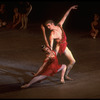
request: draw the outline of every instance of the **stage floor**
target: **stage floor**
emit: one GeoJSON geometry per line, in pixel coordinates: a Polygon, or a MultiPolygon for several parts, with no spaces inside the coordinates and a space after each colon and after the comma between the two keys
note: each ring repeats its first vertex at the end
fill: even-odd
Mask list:
{"type": "MultiPolygon", "coordinates": [[[[20,86],[25,83],[29,82],[33,76],[31,72],[36,72],[41,65],[45,57],[45,55],[41,50],[41,45],[44,44],[44,41],[41,29],[40,28],[40,24],[33,25],[29,25],[31,26],[27,29],[25,30],[16,30],[0,29],[0,98],[5,98],[7,99],[12,98],[17,99],[15,98],[26,99],[34,98],[43,99],[72,99],[79,99],[77,98],[84,99],[93,99],[100,98],[100,36],[97,37],[97,39],[92,39],[89,35],[88,31],[80,30],[82,31],[71,31],[66,32],[68,44],[69,49],[71,50],[76,60],[76,63],[72,69],[69,75],[74,80],[72,81],[68,81],[67,79],[65,84],[60,84],[60,73],[58,73],[54,76],[53,77],[49,77],[48,79],[41,82],[33,85],[30,87],[26,89],[21,89],[20,86]]],[[[68,62],[67,58],[63,55],[58,55],[58,57],[59,63],[63,63],[68,64],[68,62]]],[[[48,32],[47,37],[50,36],[48,32]]]]}

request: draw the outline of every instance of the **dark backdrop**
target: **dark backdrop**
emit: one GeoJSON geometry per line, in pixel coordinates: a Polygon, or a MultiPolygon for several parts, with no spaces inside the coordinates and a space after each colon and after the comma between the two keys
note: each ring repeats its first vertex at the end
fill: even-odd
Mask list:
{"type": "MultiPolygon", "coordinates": [[[[60,21],[59,20],[63,17],[64,13],[68,10],[69,7],[76,4],[78,5],[78,9],[76,10],[71,11],[71,12],[68,17],[64,25],[68,27],[69,29],[71,28],[75,29],[79,29],[90,30],[90,24],[93,19],[94,12],[95,13],[96,13],[100,14],[100,1],[96,0],[92,1],[84,0],[50,0],[46,1],[42,0],[43,1],[39,0],[34,0],[36,1],[30,0],[26,0],[29,1],[31,3],[33,8],[32,11],[29,16],[29,22],[32,23],[42,23],[46,21],[47,19],[51,19],[55,21],[56,23],[60,21]]],[[[11,22],[13,13],[13,8],[17,5],[19,1],[24,1],[22,0],[18,0],[16,1],[12,0],[8,1],[6,0],[2,0],[0,3],[4,3],[6,4],[7,12],[7,16],[8,20],[10,20],[11,22]]]]}

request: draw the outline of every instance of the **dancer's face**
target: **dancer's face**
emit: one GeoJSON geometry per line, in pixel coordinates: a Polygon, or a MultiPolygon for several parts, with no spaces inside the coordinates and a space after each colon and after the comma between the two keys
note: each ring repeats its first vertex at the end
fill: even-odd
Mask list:
{"type": "Polygon", "coordinates": [[[54,24],[53,23],[49,23],[46,25],[48,29],[53,30],[53,29],[54,24]]]}
{"type": "Polygon", "coordinates": [[[44,50],[46,53],[50,53],[52,51],[47,47],[46,46],[44,50]]]}

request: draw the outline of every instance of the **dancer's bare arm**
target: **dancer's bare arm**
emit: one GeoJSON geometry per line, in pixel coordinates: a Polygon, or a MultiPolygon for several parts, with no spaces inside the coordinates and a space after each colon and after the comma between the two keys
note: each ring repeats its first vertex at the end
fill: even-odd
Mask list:
{"type": "Polygon", "coordinates": [[[69,14],[72,9],[77,9],[78,5],[75,5],[71,7],[70,6],[69,11],[68,9],[66,13],[65,13],[63,17],[58,24],[60,24],[62,26],[64,23],[69,14]]]}
{"type": "Polygon", "coordinates": [[[46,63],[45,61],[39,69],[38,69],[37,73],[34,74],[34,76],[37,76],[44,68],[47,63],[48,59],[49,60],[48,56],[45,60],[46,60],[46,63]]]}
{"type": "Polygon", "coordinates": [[[32,10],[32,5],[30,4],[29,8],[26,9],[27,11],[26,15],[28,16],[32,10]]]}
{"type": "Polygon", "coordinates": [[[96,30],[94,26],[94,22],[92,22],[91,25],[92,30],[95,31],[96,31],[96,30]]]}
{"type": "Polygon", "coordinates": [[[18,20],[15,24],[15,16],[13,17],[13,21],[14,25],[13,23],[13,28],[17,26],[21,21],[21,15],[19,13],[18,20]]]}
{"type": "Polygon", "coordinates": [[[45,26],[44,28],[43,24],[41,24],[41,27],[43,34],[46,45],[46,46],[50,47],[48,42],[47,39],[45,31],[45,26]]]}
{"type": "Polygon", "coordinates": [[[53,50],[53,45],[54,41],[53,36],[53,31],[52,31],[49,37],[50,45],[51,50],[53,50]]]}

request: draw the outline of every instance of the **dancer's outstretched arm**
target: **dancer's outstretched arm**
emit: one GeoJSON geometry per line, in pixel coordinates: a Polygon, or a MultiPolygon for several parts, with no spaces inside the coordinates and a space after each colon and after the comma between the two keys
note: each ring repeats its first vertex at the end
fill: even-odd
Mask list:
{"type": "Polygon", "coordinates": [[[32,5],[28,2],[26,2],[30,5],[29,6],[26,10],[27,11],[26,15],[28,16],[32,10],[32,5]]]}
{"type": "Polygon", "coordinates": [[[75,6],[71,6],[67,12],[65,13],[63,17],[58,24],[60,24],[62,26],[64,23],[69,14],[72,9],[77,9],[78,5],[73,5],[75,6]]]}
{"type": "Polygon", "coordinates": [[[34,77],[40,74],[40,73],[44,68],[47,63],[47,62],[49,59],[49,57],[46,57],[44,61],[47,61],[43,63],[41,67],[40,67],[36,73],[34,73],[34,77]]]}

